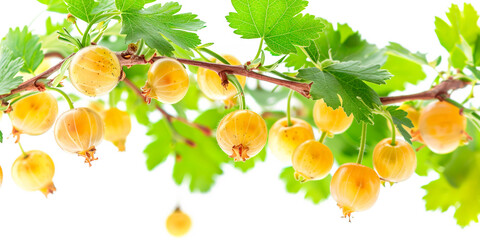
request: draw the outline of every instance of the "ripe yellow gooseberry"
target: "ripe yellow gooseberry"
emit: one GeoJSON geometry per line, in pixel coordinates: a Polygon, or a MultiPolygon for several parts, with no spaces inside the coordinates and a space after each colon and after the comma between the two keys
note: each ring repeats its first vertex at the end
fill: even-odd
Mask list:
{"type": "Polygon", "coordinates": [[[17,142],[20,134],[39,135],[44,133],[52,127],[58,114],[58,105],[54,96],[46,92],[42,92],[24,98],[19,100],[12,105],[12,110],[9,114],[13,127],[12,133],[17,137],[17,142]]]}
{"type": "Polygon", "coordinates": [[[340,166],[334,174],[331,181],[330,188],[331,194],[337,204],[342,210],[345,217],[350,217],[351,213],[366,210],[373,206],[379,196],[380,186],[380,179],[374,170],[363,165],[355,163],[347,163],[340,166]]]}
{"type": "Polygon", "coordinates": [[[75,108],[63,113],[56,122],[54,132],[56,141],[60,148],[67,152],[76,153],[80,156],[84,156],[86,160],[84,161],[91,166],[90,162],[97,159],[94,155],[96,148],[95,148],[101,141],[104,135],[104,124],[99,114],[89,108],[75,108]]]}
{"type": "Polygon", "coordinates": [[[293,153],[298,146],[305,141],[314,139],[314,135],[312,127],[305,121],[301,119],[295,118],[291,118],[292,125],[288,127],[288,121],[286,117],[275,122],[269,131],[268,144],[269,148],[276,158],[286,163],[290,163],[292,161],[292,157],[293,153]]]}
{"type": "Polygon", "coordinates": [[[105,140],[112,142],[118,149],[120,151],[125,151],[125,146],[126,138],[131,130],[131,122],[129,114],[116,108],[110,108],[102,113],[103,120],[105,128],[105,137],[104,135],[105,140]]]}
{"type": "Polygon", "coordinates": [[[292,165],[295,170],[294,178],[302,182],[312,180],[320,180],[328,175],[333,165],[334,161],[333,154],[327,146],[320,142],[315,140],[308,140],[298,146],[295,150],[292,157],[292,165]]]}
{"type": "Polygon", "coordinates": [[[258,154],[263,148],[266,143],[268,134],[266,124],[262,117],[253,111],[247,110],[237,110],[225,116],[220,122],[217,129],[216,136],[217,141],[221,149],[236,161],[245,160],[258,154]]]}
{"type": "Polygon", "coordinates": [[[391,138],[386,138],[381,141],[375,146],[373,154],[373,165],[379,176],[388,181],[393,182],[400,182],[405,180],[409,178],[415,171],[417,162],[415,152],[413,148],[405,141],[400,139],[395,139],[395,144],[393,147],[391,138]]]}
{"type": "Polygon", "coordinates": [[[1,166],[0,167],[0,187],[1,187],[3,180],[3,172],[1,166]]]}
{"type": "Polygon", "coordinates": [[[153,63],[148,72],[148,77],[145,86],[142,88],[144,96],[150,101],[150,97],[156,99],[163,103],[173,104],[179,102],[187,93],[189,85],[189,78],[185,69],[181,63],[173,59],[165,58],[156,61],[153,63]]]}
{"type": "Polygon", "coordinates": [[[466,118],[460,113],[460,109],[450,103],[444,102],[433,102],[426,106],[421,112],[419,122],[419,130],[423,140],[430,150],[436,153],[443,154],[451,152],[455,150],[459,146],[461,141],[465,135],[466,122],[466,118]]]}
{"type": "Polygon", "coordinates": [[[91,45],[93,46],[86,47],[77,52],[72,59],[69,70],[69,77],[74,87],[80,92],[88,96],[96,96],[105,94],[109,92],[118,84],[122,69],[118,59],[115,53],[104,47],[96,45],[91,45]]]}
{"type": "Polygon", "coordinates": [[[176,208],[174,212],[169,215],[166,221],[166,227],[168,232],[172,235],[176,237],[180,237],[186,234],[190,230],[191,226],[191,220],[189,216],[180,210],[180,208],[176,208]]]}
{"type": "MultiPolygon", "coordinates": [[[[233,85],[234,84],[228,84],[226,88],[222,85],[222,80],[218,74],[214,71],[202,68],[199,68],[197,74],[197,80],[199,87],[204,94],[209,98],[215,100],[225,100],[237,94],[237,91],[233,85]]],[[[241,63],[238,59],[231,55],[221,55],[232,65],[241,65],[241,63]]],[[[246,77],[244,76],[235,75],[242,86],[244,86],[246,81],[246,77]]],[[[215,63],[221,63],[218,59],[215,63]]],[[[211,61],[215,61],[214,57],[211,61]]]]}
{"type": "Polygon", "coordinates": [[[13,164],[11,173],[14,181],[18,186],[27,191],[40,191],[46,196],[49,194],[53,193],[56,189],[52,181],[54,175],[55,169],[54,164],[50,156],[43,152],[38,150],[33,150],[25,153],[18,157],[13,164]]]}
{"type": "Polygon", "coordinates": [[[334,110],[334,109],[330,107],[325,103],[323,99],[321,99],[316,101],[314,106],[313,115],[315,123],[319,129],[323,132],[327,132],[329,135],[342,133],[347,130],[350,126],[353,120],[353,115],[347,116],[347,115],[341,106],[334,110]]]}
{"type": "Polygon", "coordinates": [[[87,107],[93,110],[99,114],[100,114],[105,110],[104,103],[97,101],[93,101],[89,102],[89,103],[87,107]]]}

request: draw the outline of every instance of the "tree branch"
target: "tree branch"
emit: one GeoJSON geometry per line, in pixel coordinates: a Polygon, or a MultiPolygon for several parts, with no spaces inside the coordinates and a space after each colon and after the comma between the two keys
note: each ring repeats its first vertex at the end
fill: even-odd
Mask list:
{"type": "MultiPolygon", "coordinates": [[[[247,70],[244,66],[238,65],[236,66],[217,63],[206,62],[186,59],[177,58],[175,59],[184,64],[200,67],[214,71],[218,73],[226,73],[236,75],[240,75],[272,83],[289,88],[295,91],[308,98],[310,97],[310,91],[312,83],[297,82],[281,79],[276,78],[265,75],[260,74],[251,70],[247,70]]],[[[130,58],[126,58],[119,56],[120,63],[124,66],[129,66],[141,64],[145,64],[148,62],[141,56],[132,55],[130,58]]],[[[166,58],[168,57],[159,56],[151,59],[150,61],[153,62],[160,59],[166,58]]]]}
{"type": "MultiPolygon", "coordinates": [[[[224,73],[244,76],[272,83],[289,88],[308,98],[310,97],[310,91],[312,83],[298,82],[275,78],[255,72],[251,70],[247,70],[244,66],[235,66],[223,64],[199,61],[186,59],[177,58],[175,59],[184,64],[200,67],[214,71],[218,73],[224,73]]],[[[453,79],[449,79],[442,82],[438,85],[429,90],[415,94],[387,97],[381,97],[380,100],[385,105],[402,102],[410,100],[423,100],[438,99],[442,100],[446,96],[448,96],[450,90],[454,90],[463,88],[470,84],[469,82],[453,79]]],[[[36,84],[37,80],[43,79],[48,77],[59,69],[65,60],[73,56],[76,53],[74,53],[44,72],[26,81],[13,90],[8,94],[0,95],[0,99],[24,91],[42,91],[42,86],[36,84]]],[[[150,63],[167,57],[160,56],[152,58],[148,63],[144,58],[145,57],[132,54],[128,51],[118,52],[116,54],[122,66],[130,66],[150,63]]],[[[176,119],[182,121],[184,120],[176,119]]]]}
{"type": "Polygon", "coordinates": [[[455,90],[463,88],[472,83],[464,81],[453,79],[449,79],[442,82],[429,90],[414,94],[398,96],[386,97],[380,97],[381,102],[385,105],[403,102],[411,100],[426,100],[437,99],[442,100],[448,97],[450,90],[455,90]]]}

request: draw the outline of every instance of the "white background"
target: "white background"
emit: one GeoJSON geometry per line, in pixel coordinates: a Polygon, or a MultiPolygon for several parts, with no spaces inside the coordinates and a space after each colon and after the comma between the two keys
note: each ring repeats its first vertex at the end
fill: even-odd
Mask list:
{"type": "MultiPolygon", "coordinates": [[[[421,186],[436,178],[435,173],[425,179],[415,176],[404,183],[382,189],[376,205],[370,210],[355,214],[352,223],[340,218],[341,212],[331,198],[316,206],[303,198],[301,194],[293,195],[286,193],[284,183],[277,178],[283,166],[273,158],[259,164],[245,175],[229,166],[224,165],[224,175],[218,177],[215,185],[208,194],[190,194],[186,185],[176,187],[171,177],[173,158],[151,172],[147,171],[142,151],[149,141],[142,126],[135,124],[127,142],[127,152],[119,154],[110,142],[103,142],[98,149],[99,160],[90,168],[77,156],[62,151],[56,146],[52,131],[38,137],[22,136],[22,142],[25,150],[39,149],[48,153],[54,160],[56,167],[54,181],[58,191],[47,199],[39,192],[25,192],[16,186],[10,176],[11,163],[21,154],[10,136],[0,146],[0,164],[4,171],[4,181],[0,191],[0,240],[27,239],[173,239],[165,230],[165,219],[179,200],[182,207],[192,218],[193,227],[185,239],[367,239],[477,239],[480,234],[480,224],[474,224],[463,229],[457,226],[453,217],[453,208],[445,213],[425,211],[421,186]]],[[[459,3],[463,1],[425,1],[414,0],[392,1],[355,0],[312,1],[306,11],[334,22],[346,22],[370,42],[383,46],[390,41],[399,42],[411,50],[432,53],[431,58],[444,53],[434,34],[434,16],[443,16],[452,2],[459,3]]],[[[207,28],[199,32],[202,42],[216,42],[214,49],[219,52],[226,52],[237,55],[243,62],[254,56],[259,40],[244,40],[233,34],[224,17],[233,9],[229,0],[181,0],[184,10],[194,12],[207,23],[207,28]]],[[[0,35],[4,36],[10,27],[29,25],[36,16],[33,26],[42,26],[46,16],[45,7],[33,0],[0,1],[0,35]]],[[[6,137],[11,129],[8,117],[4,116],[0,126],[6,137]]],[[[60,106],[61,112],[68,109],[63,101],[60,106]]]]}

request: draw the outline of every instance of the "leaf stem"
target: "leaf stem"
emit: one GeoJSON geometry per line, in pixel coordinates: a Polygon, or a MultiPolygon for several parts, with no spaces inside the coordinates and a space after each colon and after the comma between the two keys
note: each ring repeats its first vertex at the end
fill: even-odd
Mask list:
{"type": "Polygon", "coordinates": [[[259,57],[262,50],[263,49],[264,37],[262,37],[260,41],[259,47],[257,52],[253,60],[257,59],[259,57]]]}
{"type": "Polygon", "coordinates": [[[290,89],[287,101],[287,125],[288,127],[292,126],[291,115],[291,100],[294,92],[295,91],[291,90],[290,89]]]}
{"type": "Polygon", "coordinates": [[[84,34],[83,33],[78,26],[76,21],[75,20],[74,24],[78,32],[83,36],[84,34]]]}
{"type": "Polygon", "coordinates": [[[68,95],[69,94],[67,94],[63,91],[57,88],[51,87],[46,86],[46,89],[55,91],[62,95],[66,101],[67,101],[70,108],[70,109],[74,109],[74,106],[72,101],[68,95]]]}
{"type": "Polygon", "coordinates": [[[302,51],[311,61],[314,65],[314,66],[323,71],[323,69],[317,62],[313,61],[313,60],[306,50],[305,49],[304,47],[299,47],[302,51]]]}
{"type": "Polygon", "coordinates": [[[319,142],[323,143],[326,138],[328,134],[327,131],[322,131],[321,138],[320,136],[319,142]]]}
{"type": "Polygon", "coordinates": [[[466,108],[461,104],[450,98],[446,98],[445,101],[448,102],[453,105],[460,109],[462,111],[469,114],[473,117],[479,120],[480,120],[480,115],[474,110],[467,108],[466,108]]]}
{"type": "Polygon", "coordinates": [[[362,162],[364,154],[366,144],[367,128],[367,124],[364,122],[362,122],[362,129],[361,138],[360,147],[356,163],[358,164],[362,164],[362,162]]]}

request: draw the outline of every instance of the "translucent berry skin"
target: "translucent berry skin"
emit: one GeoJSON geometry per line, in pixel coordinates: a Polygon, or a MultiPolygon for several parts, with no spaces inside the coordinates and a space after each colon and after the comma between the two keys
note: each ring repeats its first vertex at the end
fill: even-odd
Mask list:
{"type": "Polygon", "coordinates": [[[415,171],[417,163],[415,152],[413,148],[406,142],[404,140],[398,139],[395,140],[396,145],[394,146],[391,145],[391,138],[386,138],[381,141],[375,146],[373,154],[373,165],[379,176],[391,182],[400,182],[405,180],[409,178],[415,171]]]}
{"type": "Polygon", "coordinates": [[[163,103],[173,104],[179,102],[187,93],[189,85],[189,77],[184,67],[177,60],[166,58],[155,61],[148,71],[148,76],[147,81],[143,89],[146,97],[156,99],[163,103]]]}
{"type": "Polygon", "coordinates": [[[14,181],[18,186],[27,191],[41,191],[46,197],[49,193],[53,193],[56,189],[52,181],[55,171],[54,164],[50,156],[43,152],[38,150],[34,150],[26,152],[26,156],[22,154],[22,155],[17,158],[13,164],[11,173],[14,181]]]}
{"type": "Polygon", "coordinates": [[[460,114],[460,109],[447,102],[433,102],[426,106],[421,112],[419,122],[419,130],[423,140],[430,150],[436,153],[441,154],[452,152],[459,146],[462,139],[465,135],[466,123],[466,117],[460,114]]]}
{"type": "Polygon", "coordinates": [[[293,153],[298,146],[305,141],[314,139],[314,135],[312,127],[305,121],[301,119],[295,118],[291,118],[292,125],[288,127],[288,122],[287,118],[282,118],[273,124],[269,131],[269,137],[268,146],[271,151],[277,159],[283,162],[287,163],[291,163],[293,153]]]}
{"type": "Polygon", "coordinates": [[[96,45],[91,45],[93,46],[86,47],[77,52],[72,59],[69,70],[69,77],[74,87],[80,92],[88,96],[95,96],[107,94],[118,84],[122,69],[118,59],[115,53],[104,47],[96,45]]]}
{"type": "Polygon", "coordinates": [[[9,115],[14,128],[13,132],[21,134],[40,135],[49,130],[53,125],[58,114],[58,105],[56,99],[50,93],[42,92],[23,98],[12,105],[12,110],[9,115]]]}
{"type": "Polygon", "coordinates": [[[129,134],[131,130],[131,120],[129,114],[116,108],[111,108],[103,112],[102,111],[102,116],[105,128],[105,132],[104,139],[111,142],[121,151],[125,151],[125,145],[126,139],[129,134]]]}
{"type": "Polygon", "coordinates": [[[334,161],[333,155],[329,148],[325,145],[315,140],[308,140],[298,146],[295,150],[292,157],[292,165],[295,170],[295,178],[301,181],[318,180],[322,179],[327,176],[332,168],[334,161]]]}
{"type": "Polygon", "coordinates": [[[313,115],[315,123],[320,130],[329,134],[329,135],[342,133],[347,130],[350,126],[353,120],[353,115],[347,116],[347,115],[341,106],[334,110],[330,107],[327,106],[325,102],[321,99],[316,101],[314,106],[313,115]]]}
{"type": "MultiPolygon", "coordinates": [[[[197,80],[199,87],[206,96],[211,99],[216,100],[225,100],[232,97],[237,94],[237,91],[233,85],[234,84],[228,84],[228,87],[226,89],[222,85],[222,81],[218,74],[214,71],[202,68],[199,68],[197,74],[197,80]]],[[[241,63],[238,59],[231,55],[221,55],[232,65],[241,65],[241,63]]],[[[242,86],[243,87],[246,81],[246,77],[244,76],[235,75],[242,86]]],[[[216,60],[216,63],[223,63],[218,60],[216,60]]],[[[215,61],[214,57],[211,61],[215,61]]]]}
{"type": "Polygon", "coordinates": [[[84,155],[93,150],[102,140],[104,136],[104,124],[99,114],[89,108],[75,108],[63,113],[58,119],[55,125],[55,130],[54,132],[56,141],[59,147],[65,151],[73,153],[77,153],[80,155],[84,155]]]}
{"type": "Polygon", "coordinates": [[[1,187],[3,180],[3,172],[1,166],[0,167],[0,187],[1,187]]]}
{"type": "Polygon", "coordinates": [[[189,216],[181,211],[180,209],[176,209],[172,214],[170,214],[166,221],[166,227],[168,232],[172,235],[176,237],[180,237],[186,234],[187,234],[191,227],[191,220],[189,216]]]}
{"type": "Polygon", "coordinates": [[[266,124],[262,117],[253,111],[247,110],[237,110],[225,116],[220,122],[217,129],[216,136],[217,141],[221,149],[236,161],[244,161],[249,158],[254,156],[262,150],[266,143],[268,134],[266,124]]]}
{"type": "Polygon", "coordinates": [[[374,170],[360,164],[354,163],[347,163],[340,166],[333,176],[331,181],[330,190],[332,196],[342,210],[345,217],[350,217],[351,213],[366,210],[372,207],[378,198],[380,189],[380,179],[374,170]]]}

